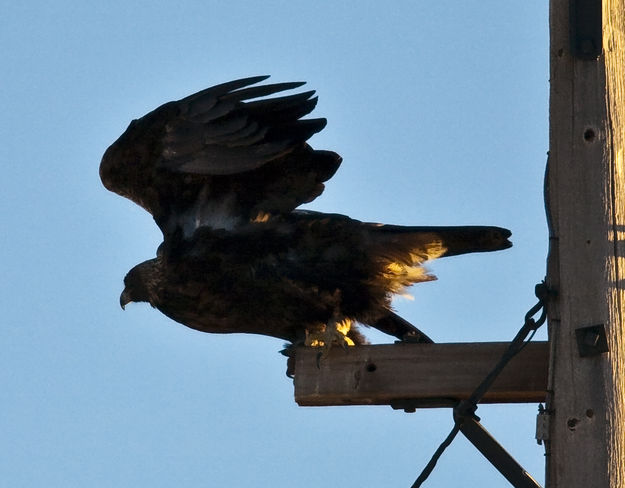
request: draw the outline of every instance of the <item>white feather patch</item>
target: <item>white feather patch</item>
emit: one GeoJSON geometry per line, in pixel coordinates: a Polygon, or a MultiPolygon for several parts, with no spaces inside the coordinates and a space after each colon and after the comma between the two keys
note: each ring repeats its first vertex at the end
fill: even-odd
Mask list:
{"type": "Polygon", "coordinates": [[[209,227],[213,229],[220,229],[231,230],[237,226],[240,222],[240,218],[235,211],[235,196],[231,195],[224,199],[218,201],[205,199],[201,192],[197,200],[196,204],[183,215],[183,229],[185,238],[191,237],[196,230],[200,227],[209,227]]]}

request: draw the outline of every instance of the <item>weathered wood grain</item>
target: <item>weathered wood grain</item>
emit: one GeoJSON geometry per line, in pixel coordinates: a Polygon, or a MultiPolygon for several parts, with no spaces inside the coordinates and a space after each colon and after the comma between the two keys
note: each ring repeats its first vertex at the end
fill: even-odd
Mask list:
{"type": "MultiPolygon", "coordinates": [[[[332,349],[328,358],[321,360],[317,367],[317,351],[312,348],[298,348],[296,355],[295,382],[295,398],[298,404],[303,406],[392,404],[404,400],[419,400],[419,406],[448,406],[455,400],[468,398],[501,357],[508,343],[459,343],[455,344],[404,344],[361,346],[342,349],[337,347],[332,349]]],[[[544,401],[547,382],[548,360],[548,346],[546,342],[538,342],[529,344],[504,370],[483,399],[483,403],[537,402],[544,401]]]]}
{"type": "Polygon", "coordinates": [[[550,133],[550,154],[547,181],[548,214],[552,224],[548,268],[548,285],[557,290],[558,296],[549,306],[549,326],[552,345],[548,409],[551,413],[550,438],[547,442],[547,486],[551,488],[612,487],[625,486],[625,325],[622,318],[625,299],[623,278],[625,223],[625,5],[622,0],[603,0],[603,55],[596,60],[575,59],[571,54],[569,36],[569,0],[551,0],[550,9],[551,48],[550,133]],[[575,329],[596,324],[605,324],[610,353],[589,357],[579,357],[575,329]]]}

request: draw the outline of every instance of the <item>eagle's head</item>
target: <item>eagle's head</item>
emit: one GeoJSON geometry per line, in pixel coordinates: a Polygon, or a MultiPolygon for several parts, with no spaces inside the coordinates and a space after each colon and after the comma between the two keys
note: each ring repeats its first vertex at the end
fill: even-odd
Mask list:
{"type": "Polygon", "coordinates": [[[120,305],[124,310],[126,305],[132,302],[147,302],[155,306],[157,284],[158,284],[160,274],[159,267],[159,257],[142,263],[132,268],[127,274],[124,279],[124,283],[125,287],[120,296],[120,305]]]}

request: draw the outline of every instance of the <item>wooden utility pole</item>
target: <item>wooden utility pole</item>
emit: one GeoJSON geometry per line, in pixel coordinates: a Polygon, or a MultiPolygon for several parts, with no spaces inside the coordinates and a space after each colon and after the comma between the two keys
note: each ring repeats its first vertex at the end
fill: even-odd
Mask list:
{"type": "Polygon", "coordinates": [[[547,487],[552,488],[625,487],[625,166],[625,0],[550,0],[550,152],[547,179],[547,206],[551,226],[547,284],[558,293],[549,305],[549,331],[551,347],[551,365],[547,408],[550,420],[549,438],[546,442],[547,454],[547,487]]]}

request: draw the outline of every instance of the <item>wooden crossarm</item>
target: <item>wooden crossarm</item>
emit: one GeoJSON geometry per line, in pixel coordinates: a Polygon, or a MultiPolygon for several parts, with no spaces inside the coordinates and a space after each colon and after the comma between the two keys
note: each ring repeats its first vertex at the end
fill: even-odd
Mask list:
{"type": "MultiPolygon", "coordinates": [[[[345,349],[334,347],[327,358],[321,359],[317,365],[318,349],[301,347],[296,350],[295,385],[295,400],[301,406],[373,405],[395,405],[414,404],[419,407],[426,406],[432,407],[451,406],[455,400],[468,398],[501,357],[509,343],[493,343],[400,344],[359,346],[345,349]]],[[[544,401],[546,394],[549,350],[547,342],[534,342],[529,344],[507,366],[484,397],[482,403],[520,403],[544,401]]]]}

